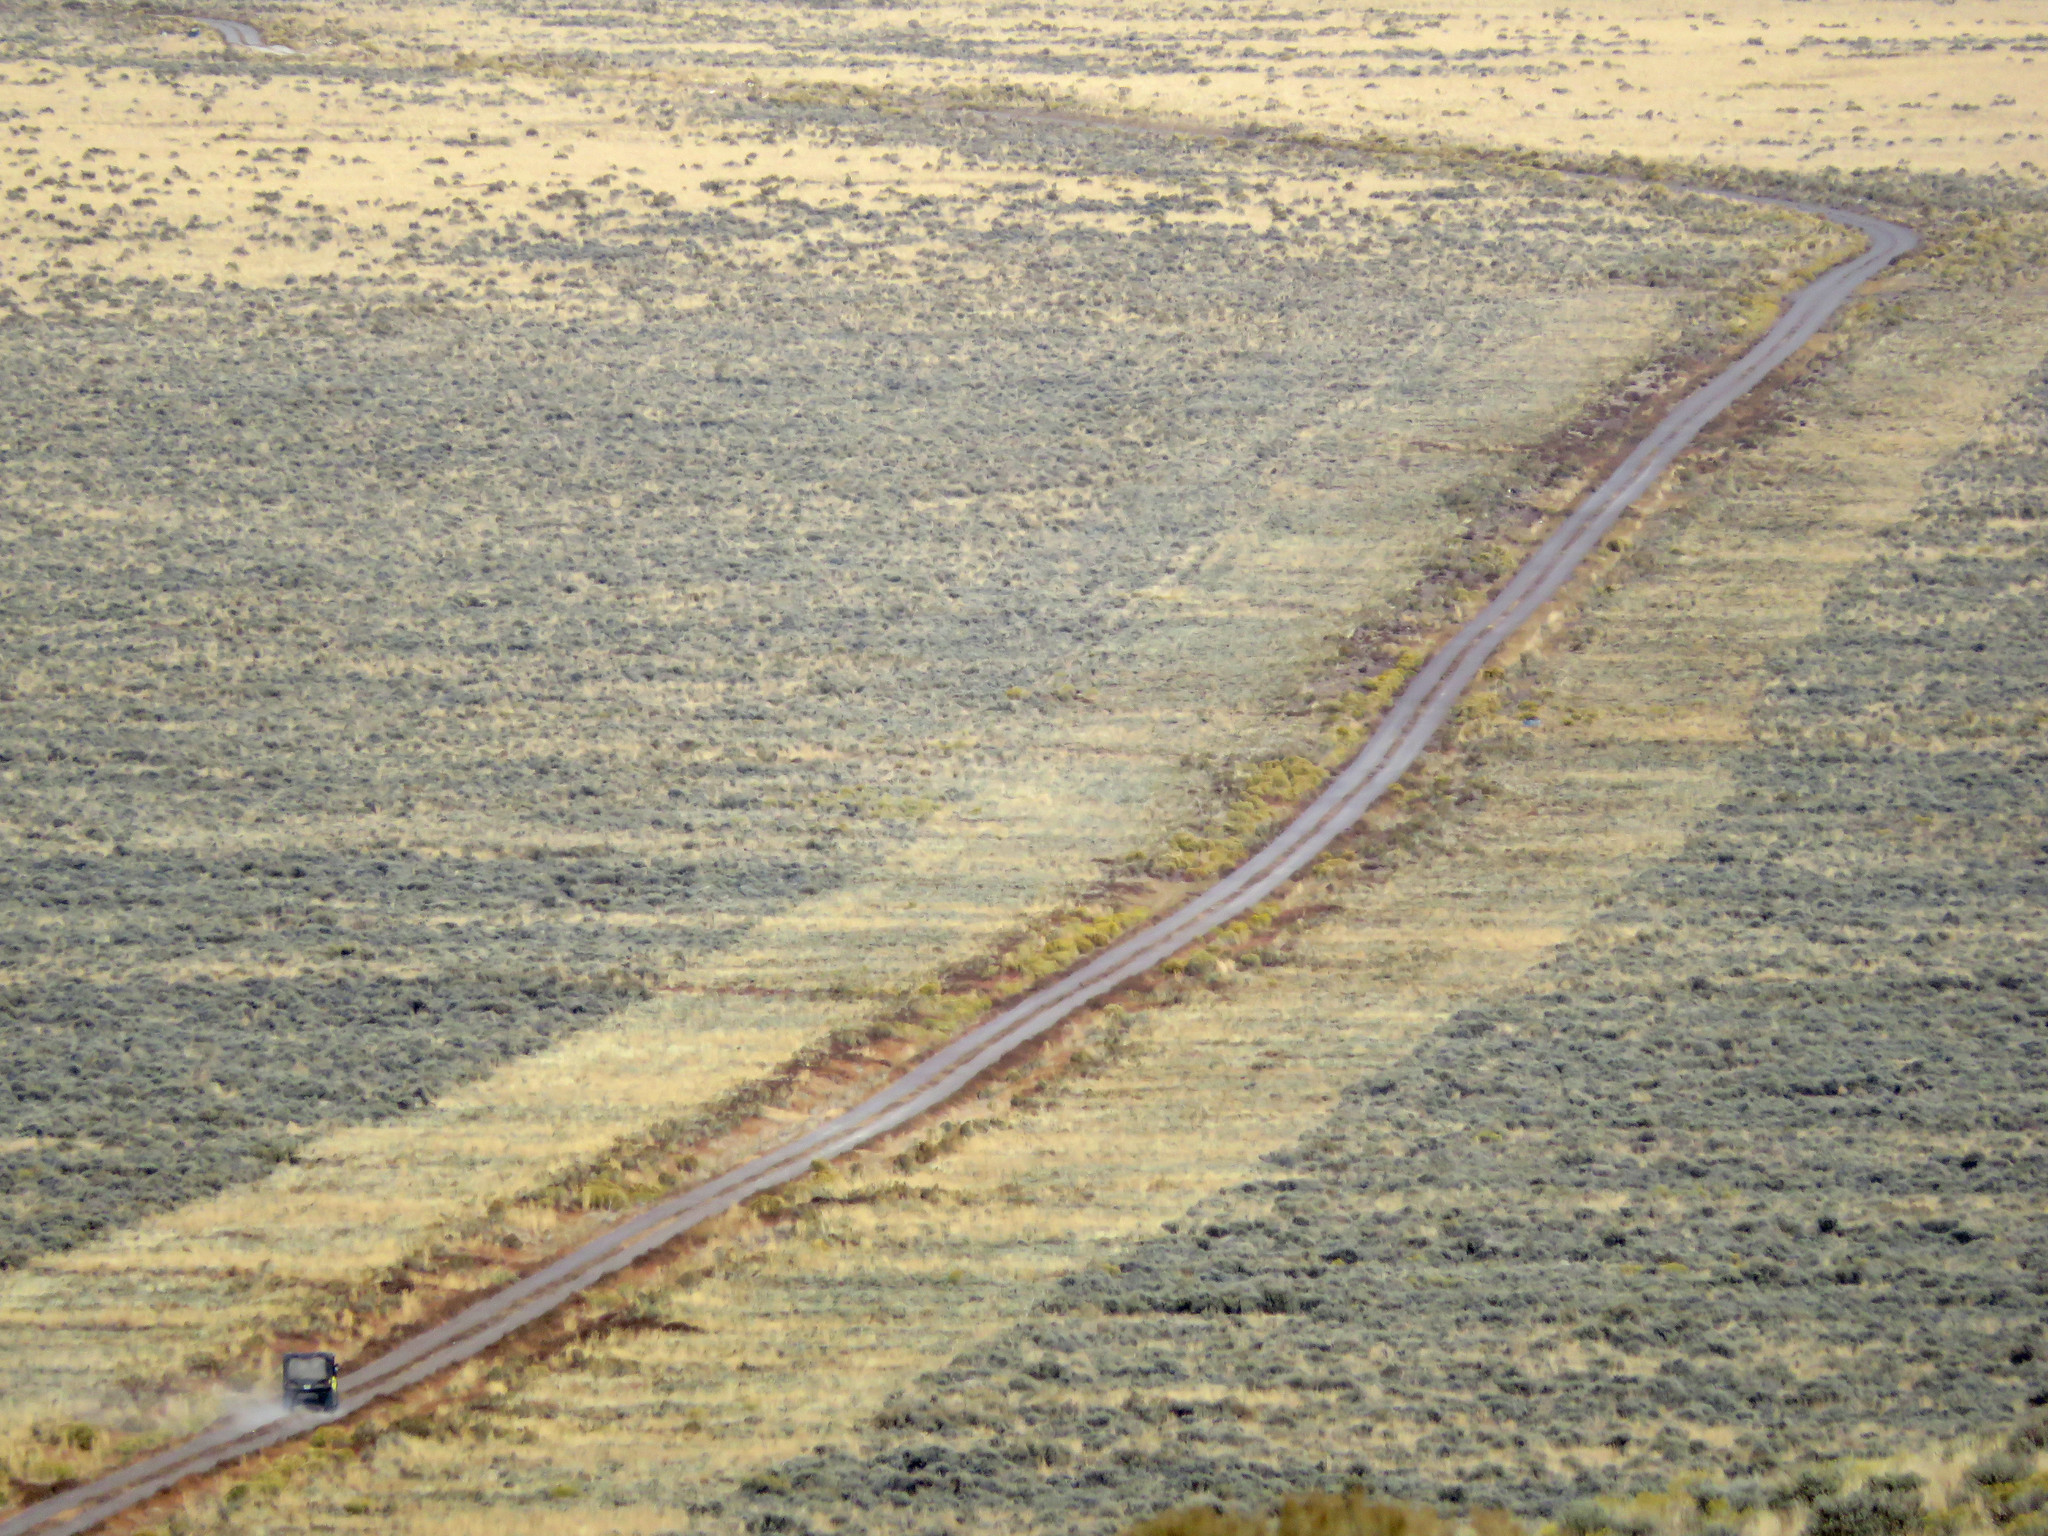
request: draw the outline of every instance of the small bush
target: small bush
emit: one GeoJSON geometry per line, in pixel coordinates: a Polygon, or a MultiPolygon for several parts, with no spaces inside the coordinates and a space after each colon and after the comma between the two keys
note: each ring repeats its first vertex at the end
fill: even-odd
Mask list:
{"type": "Polygon", "coordinates": [[[1987,1499],[1988,1513],[1997,1525],[2013,1528],[2018,1524],[2040,1524],[2043,1510],[2048,1510],[2048,1485],[2038,1480],[2023,1485],[2000,1487],[1990,1492],[1987,1499]]]}
{"type": "Polygon", "coordinates": [[[1799,1503],[1815,1503],[1841,1490],[1840,1474],[1828,1469],[1809,1469],[1795,1475],[1791,1481],[1772,1490],[1765,1500],[1766,1506],[1775,1511],[1781,1511],[1799,1503]]]}
{"type": "Polygon", "coordinates": [[[1753,1479],[1743,1479],[1728,1484],[1719,1494],[1731,1509],[1739,1513],[1763,1507],[1767,1503],[1768,1494],[1762,1485],[1753,1479]]]}
{"type": "Polygon", "coordinates": [[[1806,1528],[1806,1536],[1903,1536],[1920,1525],[1924,1511],[1918,1487],[1897,1487],[1906,1478],[1878,1479],[1853,1492],[1822,1499],[1816,1506],[1806,1528]]]}
{"type": "Polygon", "coordinates": [[[1984,1487],[2016,1483],[2026,1478],[2032,1471],[2034,1457],[2007,1450],[1987,1457],[1970,1467],[1964,1475],[1968,1482],[1984,1487]]]}

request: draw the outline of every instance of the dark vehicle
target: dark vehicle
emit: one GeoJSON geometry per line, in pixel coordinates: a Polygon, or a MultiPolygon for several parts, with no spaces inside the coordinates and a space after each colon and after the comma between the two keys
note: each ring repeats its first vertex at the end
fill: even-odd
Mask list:
{"type": "Polygon", "coordinates": [[[336,1356],[323,1352],[295,1352],[284,1354],[282,1365],[284,1403],[287,1409],[308,1408],[331,1412],[338,1404],[336,1356]]]}

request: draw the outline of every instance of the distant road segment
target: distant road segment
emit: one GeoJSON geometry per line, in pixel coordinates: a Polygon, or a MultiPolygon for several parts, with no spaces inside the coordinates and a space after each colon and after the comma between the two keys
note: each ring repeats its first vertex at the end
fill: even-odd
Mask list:
{"type": "Polygon", "coordinates": [[[280,55],[291,55],[295,51],[286,45],[266,43],[258,30],[252,25],[238,21],[205,17],[188,18],[195,24],[216,30],[227,45],[251,51],[280,55]]]}
{"type": "MultiPolygon", "coordinates": [[[[467,1360],[616,1272],[750,1197],[800,1178],[817,1161],[850,1152],[944,1105],[1022,1046],[1215,929],[1236,919],[1302,871],[1405,774],[1448,718],[1460,695],[1505,642],[1539,613],[1624,514],[1704,429],[1812,338],[1868,281],[1920,243],[1907,228],[1859,213],[1781,199],[1742,198],[1756,204],[1796,209],[1863,232],[1868,250],[1827,270],[1792,297],[1775,324],[1745,355],[1678,403],[1529,557],[1486,608],[1463,626],[1416,674],[1360,750],[1271,842],[1194,899],[955,1038],[852,1109],[800,1132],[779,1147],[700,1185],[658,1201],[583,1245],[354,1370],[340,1382],[345,1412],[407,1389],[467,1360]]],[[[74,1536],[180,1482],[317,1428],[326,1416],[274,1407],[223,1420],[196,1438],[36,1504],[0,1523],[0,1536],[74,1536]]]]}

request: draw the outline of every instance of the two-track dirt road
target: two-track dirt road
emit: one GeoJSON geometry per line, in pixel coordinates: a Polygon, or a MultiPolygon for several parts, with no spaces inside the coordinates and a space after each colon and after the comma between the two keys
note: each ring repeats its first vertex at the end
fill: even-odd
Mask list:
{"type": "MultiPolygon", "coordinates": [[[[856,1106],[719,1177],[661,1200],[562,1257],[349,1373],[341,1383],[345,1412],[404,1390],[470,1358],[574,1296],[743,1200],[801,1177],[815,1161],[847,1153],[940,1107],[1014,1052],[1087,1005],[1243,913],[1300,872],[1401,777],[1448,718],[1461,693],[1506,641],[1540,612],[1634,501],[1648,491],[1701,431],[1812,338],[1872,278],[1919,243],[1911,230],[1863,214],[1774,199],[1744,199],[1810,213],[1865,233],[1869,247],[1818,276],[1791,299],[1778,320],[1746,355],[1679,402],[1527,560],[1486,608],[1457,631],[1412,680],[1356,755],[1271,843],[1195,899],[957,1037],[856,1106]]],[[[313,1430],[328,1418],[270,1407],[225,1420],[193,1439],[0,1520],[0,1536],[72,1536],[193,1476],[313,1430]]]]}
{"type": "Polygon", "coordinates": [[[228,47],[238,47],[249,51],[278,55],[290,55],[294,50],[282,44],[267,43],[255,26],[239,21],[205,17],[190,18],[194,25],[209,28],[217,32],[228,47]]]}

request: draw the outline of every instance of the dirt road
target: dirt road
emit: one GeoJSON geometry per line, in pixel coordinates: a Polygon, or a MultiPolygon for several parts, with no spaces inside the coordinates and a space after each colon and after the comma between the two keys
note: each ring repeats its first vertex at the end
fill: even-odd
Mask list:
{"type": "MultiPolygon", "coordinates": [[[[350,1373],[341,1383],[344,1405],[351,1410],[417,1384],[475,1355],[582,1291],[745,1199],[803,1176],[814,1162],[851,1151],[943,1105],[1013,1052],[1093,1001],[1237,917],[1300,872],[1403,775],[1447,719],[1459,696],[1504,642],[1540,611],[1619,519],[1702,430],[1807,342],[1864,284],[1919,243],[1910,230],[1865,215],[1779,200],[1746,199],[1814,214],[1865,233],[1870,247],[1819,276],[1793,297],[1771,329],[1739,360],[1681,401],[1525,562],[1492,602],[1458,631],[1413,679],[1357,754],[1271,843],[1184,907],[1127,936],[1080,967],[967,1031],[847,1112],[803,1131],[778,1148],[701,1185],[661,1200],[580,1247],[350,1373]]],[[[192,1476],[310,1431],[328,1420],[321,1415],[263,1407],[221,1422],[197,1438],[33,1506],[0,1523],[0,1536],[71,1536],[192,1476]]]]}
{"type": "Polygon", "coordinates": [[[266,43],[257,29],[249,24],[237,21],[204,17],[189,18],[195,25],[210,28],[219,33],[226,45],[251,51],[279,55],[291,55],[295,51],[286,45],[266,43]]]}

